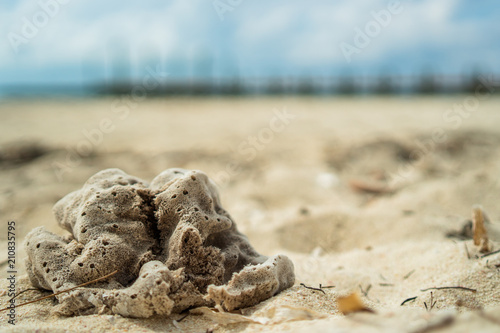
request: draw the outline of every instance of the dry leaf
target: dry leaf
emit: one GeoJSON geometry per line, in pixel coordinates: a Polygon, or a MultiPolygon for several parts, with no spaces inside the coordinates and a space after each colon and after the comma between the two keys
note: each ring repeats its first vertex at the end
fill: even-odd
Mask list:
{"type": "Polygon", "coordinates": [[[354,292],[346,296],[337,298],[337,306],[339,311],[344,315],[349,313],[365,311],[363,312],[375,312],[366,306],[361,299],[358,293],[354,292]]]}
{"type": "Polygon", "coordinates": [[[485,219],[485,214],[483,210],[480,206],[474,206],[472,211],[473,229],[473,235],[474,245],[480,246],[480,252],[483,253],[490,252],[491,249],[490,246],[486,229],[484,225],[485,219]]]}
{"type": "Polygon", "coordinates": [[[349,183],[350,187],[354,190],[358,192],[363,192],[371,194],[383,194],[392,193],[393,191],[392,189],[388,188],[389,187],[385,184],[379,182],[375,183],[371,183],[365,182],[358,180],[350,180],[349,183]]]}

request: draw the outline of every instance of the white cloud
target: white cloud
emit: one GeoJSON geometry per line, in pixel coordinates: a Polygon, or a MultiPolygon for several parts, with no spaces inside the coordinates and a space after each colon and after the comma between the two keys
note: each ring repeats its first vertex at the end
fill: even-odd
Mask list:
{"type": "MultiPolygon", "coordinates": [[[[88,12],[88,2],[71,2],[61,7],[57,15],[50,19],[49,23],[38,31],[38,35],[28,40],[27,45],[20,45],[21,53],[30,53],[32,61],[41,66],[57,63],[68,63],[79,61],[83,58],[90,60],[101,57],[101,53],[106,53],[111,40],[120,40],[132,50],[139,50],[146,45],[150,45],[161,53],[169,53],[181,48],[186,41],[183,37],[194,38],[197,32],[201,34],[205,20],[200,7],[192,6],[185,1],[177,1],[159,4],[162,6],[149,6],[134,8],[123,6],[121,2],[116,1],[112,11],[101,12],[98,4],[94,9],[94,15],[88,13],[82,17],[81,12],[88,12]]],[[[33,13],[41,8],[25,5],[19,5],[8,13],[3,14],[2,19],[8,16],[9,20],[3,21],[2,28],[8,26],[12,27],[1,31],[12,31],[20,34],[23,23],[23,17],[31,18],[33,13]]],[[[6,41],[0,48],[3,56],[0,66],[6,66],[16,62],[19,58],[6,41]]],[[[22,4],[29,3],[25,0],[22,4]]]]}
{"type": "MultiPolygon", "coordinates": [[[[260,66],[259,56],[265,55],[291,67],[330,66],[348,65],[338,45],[342,42],[354,44],[355,28],[364,29],[367,23],[373,20],[372,11],[386,10],[390,1],[366,1],[356,2],[344,0],[335,2],[325,1],[317,1],[313,4],[304,2],[293,2],[288,6],[268,6],[264,8],[255,3],[245,8],[245,12],[238,12],[238,25],[235,35],[235,40],[241,55],[246,59],[245,63],[260,66]]],[[[456,47],[458,43],[456,32],[465,30],[452,18],[458,3],[458,0],[445,0],[441,1],[425,0],[416,2],[400,1],[404,9],[403,14],[393,15],[390,25],[382,28],[380,34],[372,39],[369,46],[353,57],[360,65],[382,62],[393,54],[401,54],[408,50],[413,53],[416,49],[424,52],[430,48],[456,47]]],[[[477,26],[474,30],[475,35],[482,28],[477,26]]]]}
{"type": "MultiPolygon", "coordinates": [[[[31,18],[40,8],[37,1],[24,0],[8,6],[0,3],[0,79],[15,66],[31,69],[34,74],[42,68],[63,68],[79,67],[82,61],[104,63],[111,41],[119,41],[127,47],[115,52],[125,52],[129,48],[136,67],[146,58],[156,59],[173,58],[179,63],[192,61],[192,49],[206,49],[217,57],[215,65],[221,74],[239,64],[241,74],[257,73],[262,74],[273,71],[303,73],[308,71],[347,65],[339,47],[342,41],[352,43],[356,27],[364,28],[365,24],[372,19],[371,12],[387,8],[388,0],[364,1],[339,0],[335,1],[318,0],[313,3],[299,0],[245,1],[226,15],[226,19],[221,22],[210,0],[175,0],[169,1],[151,0],[143,2],[126,3],[118,0],[96,1],[71,1],[60,7],[59,13],[26,45],[22,45],[18,54],[14,53],[7,39],[7,32],[20,32],[24,17],[31,18]]],[[[500,49],[492,43],[500,33],[494,18],[470,20],[464,23],[456,18],[457,8],[468,6],[461,0],[423,0],[418,1],[402,1],[405,11],[394,18],[369,45],[353,58],[352,66],[359,68],[370,66],[386,66],[389,59],[396,55],[407,62],[404,66],[414,65],[430,54],[442,54],[442,57],[427,58],[431,61],[442,62],[459,70],[464,63],[480,60],[496,65],[500,49]],[[478,54],[468,51],[472,46],[477,50],[478,54]]]]}

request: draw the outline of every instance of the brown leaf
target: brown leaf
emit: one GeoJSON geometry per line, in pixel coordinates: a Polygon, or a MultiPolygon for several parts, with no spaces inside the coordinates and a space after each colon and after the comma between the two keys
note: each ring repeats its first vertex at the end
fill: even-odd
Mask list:
{"type": "Polygon", "coordinates": [[[375,312],[366,306],[361,299],[358,293],[354,292],[346,296],[337,298],[337,306],[339,311],[344,315],[349,313],[358,312],[375,312]]]}
{"type": "Polygon", "coordinates": [[[472,211],[473,229],[473,235],[474,245],[480,246],[480,252],[483,253],[490,252],[491,248],[490,247],[487,231],[484,225],[485,219],[485,214],[483,210],[480,206],[474,206],[472,211]]]}

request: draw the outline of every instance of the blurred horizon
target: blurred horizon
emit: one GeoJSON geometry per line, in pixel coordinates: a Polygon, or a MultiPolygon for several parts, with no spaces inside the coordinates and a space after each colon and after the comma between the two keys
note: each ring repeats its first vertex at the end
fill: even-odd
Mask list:
{"type": "Polygon", "coordinates": [[[350,94],[461,93],[471,91],[481,77],[500,75],[500,27],[497,22],[500,12],[500,4],[491,0],[473,3],[462,0],[424,1],[317,1],[312,5],[302,1],[261,1],[225,0],[181,2],[153,0],[129,4],[113,0],[105,2],[60,0],[20,1],[7,0],[0,3],[0,25],[3,36],[0,43],[0,96],[119,94],[129,92],[155,73],[157,85],[147,91],[154,95],[322,94],[350,94]]]}

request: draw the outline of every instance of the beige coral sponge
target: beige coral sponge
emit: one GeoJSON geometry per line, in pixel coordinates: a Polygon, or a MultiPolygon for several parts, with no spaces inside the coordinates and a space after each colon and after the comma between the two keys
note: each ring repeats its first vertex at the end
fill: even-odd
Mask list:
{"type": "Polygon", "coordinates": [[[72,234],[66,237],[60,237],[40,227],[30,231],[25,240],[28,257],[25,264],[33,286],[57,292],[117,271],[110,279],[58,295],[58,311],[66,315],[100,313],[112,313],[130,317],[149,317],[156,314],[165,315],[192,307],[220,304],[228,310],[254,305],[293,285],[294,281],[293,263],[285,256],[280,255],[270,258],[261,255],[254,250],[245,236],[238,231],[230,215],[222,208],[216,186],[203,172],[178,169],[169,169],[160,174],[149,184],[118,169],[106,169],[91,177],[81,189],[65,196],[53,207],[58,224],[72,234]]]}

